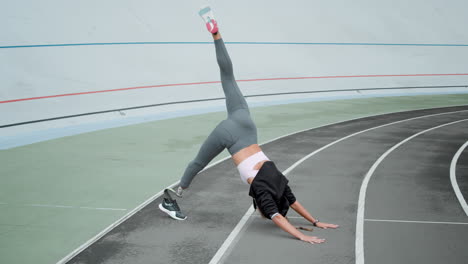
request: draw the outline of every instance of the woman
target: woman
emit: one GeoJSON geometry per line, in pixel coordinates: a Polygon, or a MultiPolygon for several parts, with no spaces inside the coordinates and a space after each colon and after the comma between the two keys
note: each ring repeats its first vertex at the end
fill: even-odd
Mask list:
{"type": "MultiPolygon", "coordinates": [[[[232,63],[218,29],[217,23],[214,19],[210,8],[206,7],[199,12],[200,16],[204,19],[208,30],[212,34],[216,50],[217,61],[220,68],[222,85],[226,100],[228,119],[221,121],[211,133],[202,145],[195,159],[189,163],[182,178],[176,194],[181,197],[183,190],[188,188],[193,179],[209,162],[227,147],[239,171],[241,178],[245,183],[250,184],[250,190],[249,195],[253,197],[255,206],[263,216],[270,219],[282,229],[300,240],[314,244],[326,241],[313,236],[308,236],[303,234],[290,224],[285,216],[290,207],[314,225],[320,228],[337,228],[337,225],[320,222],[309,213],[296,199],[288,185],[288,181],[285,177],[268,158],[257,143],[257,129],[251,118],[248,106],[234,78],[232,63]]],[[[175,200],[164,199],[159,208],[173,218],[179,220],[185,220],[186,216],[182,214],[175,200]]]]}

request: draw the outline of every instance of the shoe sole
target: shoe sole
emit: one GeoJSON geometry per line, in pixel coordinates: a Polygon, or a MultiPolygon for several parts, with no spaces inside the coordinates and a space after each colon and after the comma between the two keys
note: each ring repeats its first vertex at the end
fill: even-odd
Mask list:
{"type": "Polygon", "coordinates": [[[175,212],[167,210],[167,209],[162,206],[162,204],[159,204],[159,209],[168,215],[172,218],[176,220],[182,221],[187,219],[187,217],[186,217],[182,219],[183,218],[178,218],[175,214],[175,212]]]}
{"type": "Polygon", "coordinates": [[[200,17],[201,16],[204,20],[204,17],[202,17],[206,14],[212,13],[212,11],[210,7],[209,6],[205,6],[201,8],[198,13],[200,17]]]}

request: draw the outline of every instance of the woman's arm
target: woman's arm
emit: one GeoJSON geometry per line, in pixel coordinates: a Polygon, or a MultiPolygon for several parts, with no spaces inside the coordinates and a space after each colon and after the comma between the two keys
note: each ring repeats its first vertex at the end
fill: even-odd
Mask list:
{"type": "Polygon", "coordinates": [[[288,220],[280,214],[278,214],[272,218],[272,220],[275,224],[288,233],[301,240],[302,241],[314,244],[318,244],[326,241],[324,239],[320,239],[314,236],[308,236],[303,234],[290,224],[288,220]]]}
{"type": "Polygon", "coordinates": [[[320,228],[326,229],[329,228],[338,228],[339,226],[337,225],[320,222],[315,218],[297,201],[290,206],[292,208],[299,214],[307,220],[312,223],[316,226],[320,228]]]}

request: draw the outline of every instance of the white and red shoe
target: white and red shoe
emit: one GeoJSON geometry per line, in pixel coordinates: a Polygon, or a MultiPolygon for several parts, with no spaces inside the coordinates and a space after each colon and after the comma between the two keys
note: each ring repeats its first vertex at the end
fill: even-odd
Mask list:
{"type": "Polygon", "coordinates": [[[218,27],[217,22],[214,18],[213,12],[209,6],[205,6],[200,9],[199,14],[204,21],[209,32],[213,34],[216,34],[218,31],[218,27]]]}

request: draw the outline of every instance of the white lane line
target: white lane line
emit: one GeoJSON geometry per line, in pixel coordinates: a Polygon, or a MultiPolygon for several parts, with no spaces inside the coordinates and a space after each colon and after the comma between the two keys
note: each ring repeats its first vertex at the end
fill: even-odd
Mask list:
{"type": "Polygon", "coordinates": [[[457,182],[456,175],[456,166],[459,158],[464,150],[468,145],[468,140],[456,153],[453,158],[451,162],[450,169],[450,179],[455,193],[466,215],[468,216],[468,205],[462,193],[461,192],[457,182]]]}
{"type": "Polygon", "coordinates": [[[358,208],[356,226],[356,242],[355,244],[356,264],[364,264],[364,241],[363,237],[364,225],[364,219],[365,203],[366,193],[369,181],[378,166],[389,154],[400,146],[412,139],[420,135],[425,133],[442,127],[447,126],[465,121],[467,121],[468,119],[460,120],[444,124],[422,131],[411,136],[402,141],[395,145],[384,153],[372,166],[366,175],[362,183],[360,190],[358,204],[358,208]]]}
{"type": "Polygon", "coordinates": [[[98,208],[90,207],[78,207],[81,209],[99,210],[103,210],[116,211],[127,211],[127,209],[119,208],[102,208],[96,207],[98,208]]]}
{"type": "MultiPolygon", "coordinates": [[[[340,142],[356,135],[360,134],[376,129],[396,124],[408,121],[424,118],[436,116],[461,112],[467,112],[468,110],[461,110],[463,111],[458,111],[443,113],[428,115],[397,121],[371,128],[357,132],[342,138],[330,143],[315,151],[306,156],[295,163],[285,171],[282,174],[286,175],[304,161],[309,158],[323,150],[324,150],[340,142]]],[[[231,247],[233,242],[238,240],[236,238],[241,231],[242,231],[243,227],[238,224],[235,229],[236,231],[233,230],[216,253],[209,263],[210,264],[220,263],[220,261],[227,250],[231,247]]],[[[242,219],[250,217],[250,215],[246,215],[249,213],[252,214],[249,209],[242,218],[242,219]]],[[[243,225],[248,222],[244,221],[243,225]]]]}
{"type": "Polygon", "coordinates": [[[59,205],[40,204],[27,204],[23,206],[34,207],[39,207],[56,208],[73,208],[73,206],[59,205]]]}
{"type": "Polygon", "coordinates": [[[399,220],[394,220],[376,219],[365,219],[365,221],[374,222],[383,222],[402,223],[409,223],[428,224],[441,224],[460,225],[468,225],[468,223],[460,222],[442,222],[424,221],[417,221],[399,220]]]}
{"type": "Polygon", "coordinates": [[[249,219],[251,215],[255,212],[254,206],[250,206],[246,213],[244,215],[236,226],[229,235],[224,242],[210,261],[209,264],[219,263],[221,259],[224,255],[230,248],[230,246],[239,239],[238,235],[243,229],[243,228],[249,219]]]}
{"type": "MultiPolygon", "coordinates": [[[[39,207],[54,208],[58,208],[77,209],[83,209],[96,210],[100,210],[107,211],[105,210],[116,211],[125,211],[128,209],[118,208],[109,208],[89,207],[83,207],[75,206],[61,205],[41,204],[23,204],[18,206],[35,207],[39,207]]],[[[4,203],[0,203],[0,204],[9,205],[5,203],[4,203]]]]}
{"type": "MultiPolygon", "coordinates": [[[[101,238],[115,227],[119,225],[142,209],[143,208],[155,200],[163,194],[163,189],[161,191],[149,198],[138,206],[97,234],[84,243],[79,247],[57,262],[57,264],[64,264],[70,260],[82,251],[101,238]]],[[[285,135],[265,142],[260,145],[264,145],[277,140],[312,129],[316,129],[322,127],[328,126],[345,122],[350,121],[373,117],[383,115],[382,113],[378,115],[360,117],[355,119],[343,120],[337,122],[326,124],[318,127],[314,127],[285,135]]],[[[398,123],[412,120],[420,118],[442,115],[464,112],[467,112],[468,110],[458,110],[460,111],[455,111],[435,114],[422,116],[399,121],[387,124],[390,125],[398,123]]],[[[230,156],[228,156],[206,167],[203,171],[204,171],[230,158],[230,156]]],[[[180,181],[177,181],[166,188],[172,188],[178,185],[180,181]]],[[[426,110],[430,109],[418,109],[416,110],[409,110],[411,111],[426,110]]],[[[394,114],[403,113],[407,111],[403,111],[401,112],[394,112],[394,114]]],[[[384,125],[373,128],[376,129],[387,125],[384,125]]],[[[362,131],[362,133],[369,131],[370,129],[362,131]]],[[[357,135],[358,133],[352,134],[357,135]]]]}

